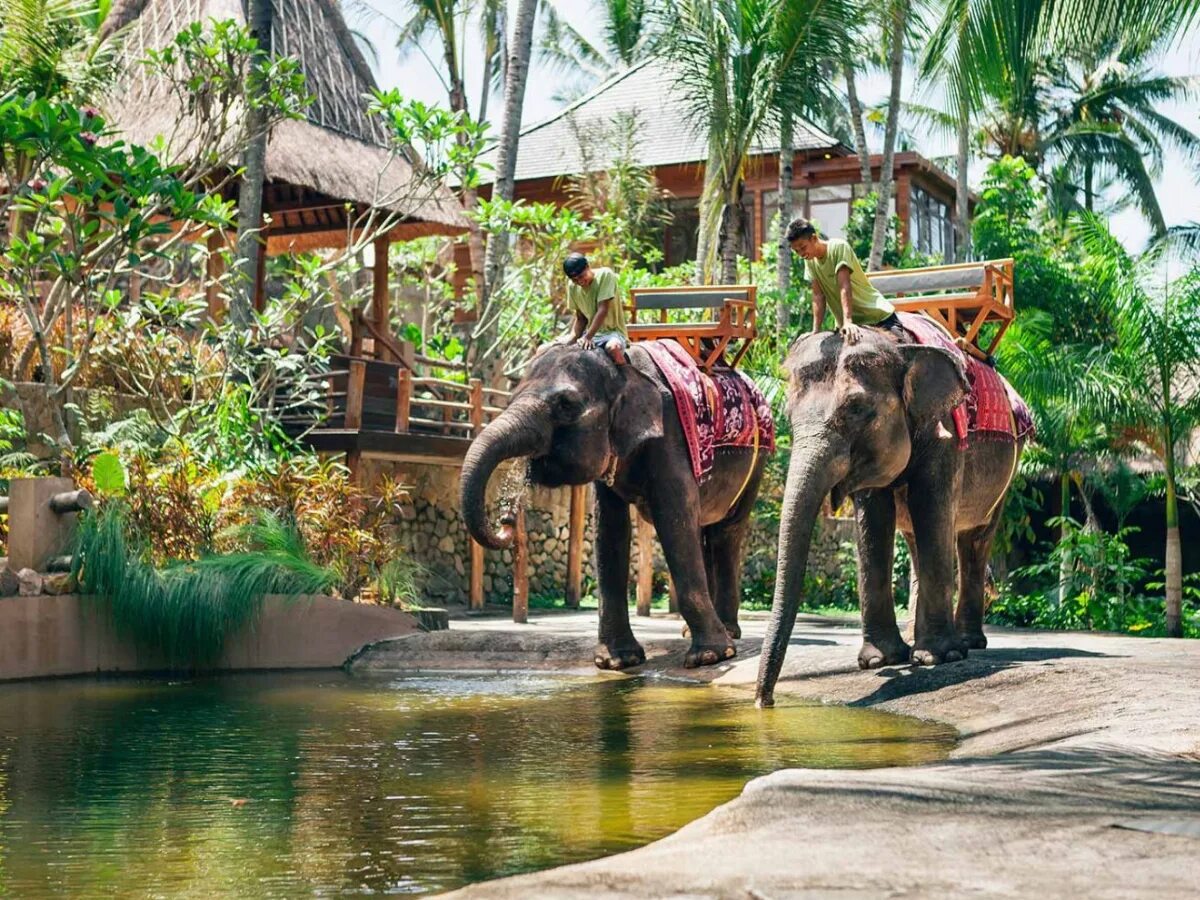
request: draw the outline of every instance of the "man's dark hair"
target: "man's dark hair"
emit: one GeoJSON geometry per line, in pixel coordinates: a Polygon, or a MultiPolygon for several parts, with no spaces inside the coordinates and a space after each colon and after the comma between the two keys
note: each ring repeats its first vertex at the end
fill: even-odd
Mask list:
{"type": "Polygon", "coordinates": [[[574,278],[581,274],[588,268],[589,264],[587,259],[582,253],[576,252],[571,252],[565,259],[562,266],[565,275],[569,278],[574,278]]]}
{"type": "Polygon", "coordinates": [[[809,220],[802,218],[795,218],[788,226],[786,236],[789,243],[803,238],[814,237],[817,233],[817,229],[809,220]]]}

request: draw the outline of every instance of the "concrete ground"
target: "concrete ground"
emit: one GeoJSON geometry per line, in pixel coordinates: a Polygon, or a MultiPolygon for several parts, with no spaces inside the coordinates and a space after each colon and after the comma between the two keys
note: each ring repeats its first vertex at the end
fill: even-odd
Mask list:
{"type": "MultiPolygon", "coordinates": [[[[854,624],[801,616],[776,693],[876,708],[947,723],[959,729],[962,741],[945,763],[909,768],[850,770],[787,769],[750,782],[741,796],[663,840],[630,852],[562,868],[474,885],[450,896],[498,898],[563,897],[779,898],[805,896],[985,896],[1196,897],[1200,886],[1200,642],[989,629],[990,647],[962,662],[921,670],[903,666],[861,673],[855,664],[859,635],[854,624]]],[[[374,646],[357,658],[356,669],[372,670],[425,668],[590,670],[596,613],[534,613],[528,625],[517,626],[497,615],[454,619],[449,632],[410,636],[374,646]]],[[[744,688],[751,704],[765,615],[748,613],[737,659],[711,669],[683,670],[679,619],[665,614],[633,622],[648,654],[644,671],[704,679],[744,688]]]]}

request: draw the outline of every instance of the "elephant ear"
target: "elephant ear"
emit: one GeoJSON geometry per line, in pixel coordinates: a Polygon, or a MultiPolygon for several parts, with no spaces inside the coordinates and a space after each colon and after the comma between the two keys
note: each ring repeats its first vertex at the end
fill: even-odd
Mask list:
{"type": "Polygon", "coordinates": [[[658,387],[651,379],[631,365],[619,366],[624,382],[611,406],[611,419],[610,438],[618,458],[626,459],[638,450],[646,441],[663,437],[663,399],[658,387]]]}
{"type": "Polygon", "coordinates": [[[939,420],[963,400],[969,388],[964,365],[959,357],[939,347],[916,345],[902,345],[899,349],[906,363],[903,384],[903,401],[910,417],[919,427],[939,420]]]}

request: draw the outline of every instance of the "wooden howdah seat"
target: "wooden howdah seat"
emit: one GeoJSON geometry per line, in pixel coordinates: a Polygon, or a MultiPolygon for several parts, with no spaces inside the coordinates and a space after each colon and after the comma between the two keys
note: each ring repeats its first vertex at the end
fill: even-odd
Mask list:
{"type": "Polygon", "coordinates": [[[704,370],[709,371],[729,351],[734,354],[727,364],[736,367],[756,336],[756,287],[752,285],[719,286],[702,286],[633,288],[630,293],[628,334],[631,342],[671,338],[677,340],[704,370]],[[700,310],[707,313],[703,321],[668,321],[668,313],[673,310],[700,310]],[[658,322],[638,321],[638,315],[651,311],[658,311],[658,322]]]}
{"type": "Polygon", "coordinates": [[[980,359],[989,359],[1014,317],[1014,260],[1010,258],[906,270],[890,270],[868,273],[867,278],[899,311],[924,312],[948,330],[960,347],[980,359]],[[985,344],[981,344],[981,328],[990,321],[999,324],[985,344]]]}

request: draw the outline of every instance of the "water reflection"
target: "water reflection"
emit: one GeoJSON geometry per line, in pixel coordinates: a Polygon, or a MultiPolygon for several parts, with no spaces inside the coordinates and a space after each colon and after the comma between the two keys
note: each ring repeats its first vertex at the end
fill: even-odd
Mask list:
{"type": "Polygon", "coordinates": [[[872,766],[920,763],[945,756],[953,737],[944,729],[871,711],[807,705],[756,711],[745,694],[708,687],[623,680],[532,677],[450,677],[383,680],[304,674],[183,681],[75,681],[4,686],[0,696],[0,895],[22,897],[124,894],[210,897],[429,891],[617,852],[659,838],[737,794],[748,778],[785,766],[872,766]]]}

